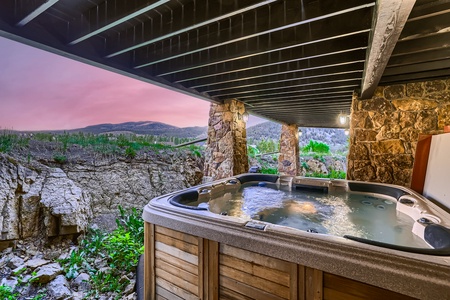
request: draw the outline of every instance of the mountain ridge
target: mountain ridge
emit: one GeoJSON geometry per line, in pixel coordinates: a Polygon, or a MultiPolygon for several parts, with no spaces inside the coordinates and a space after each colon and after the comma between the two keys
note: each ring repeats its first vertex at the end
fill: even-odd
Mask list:
{"type": "Polygon", "coordinates": [[[186,127],[180,127],[156,121],[141,121],[133,122],[129,122],[117,123],[116,124],[110,123],[106,123],[91,125],[81,128],[62,130],[55,130],[49,131],[55,133],[63,133],[61,132],[74,133],[79,132],[95,134],[136,134],[160,136],[167,136],[183,138],[197,138],[204,135],[206,138],[207,127],[196,126],[186,127]]]}

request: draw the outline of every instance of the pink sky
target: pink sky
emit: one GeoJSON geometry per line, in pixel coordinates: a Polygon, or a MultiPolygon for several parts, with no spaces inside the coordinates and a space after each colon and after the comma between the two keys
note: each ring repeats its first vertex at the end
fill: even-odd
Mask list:
{"type": "Polygon", "coordinates": [[[130,121],[157,121],[181,127],[194,126],[207,126],[210,102],[192,97],[85,64],[6,39],[0,37],[0,129],[29,130],[72,129],[103,123],[118,123],[130,121]]]}

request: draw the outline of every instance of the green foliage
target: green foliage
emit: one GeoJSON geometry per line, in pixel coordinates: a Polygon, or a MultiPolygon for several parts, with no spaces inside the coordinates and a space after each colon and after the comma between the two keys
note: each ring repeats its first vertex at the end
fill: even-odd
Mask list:
{"type": "Polygon", "coordinates": [[[128,158],[135,158],[137,154],[135,149],[132,148],[134,147],[129,146],[127,149],[126,147],[125,154],[128,158]]]}
{"type": "Polygon", "coordinates": [[[339,179],[346,179],[346,172],[344,171],[337,171],[333,169],[332,169],[330,173],[330,177],[328,178],[339,179]]]}
{"type": "Polygon", "coordinates": [[[346,177],[346,172],[342,171],[336,171],[332,169],[328,174],[323,174],[318,172],[310,173],[306,173],[305,176],[306,177],[325,178],[336,179],[345,179],[346,177]]]}
{"type": "Polygon", "coordinates": [[[91,279],[92,289],[89,296],[96,297],[99,293],[110,292],[115,292],[120,298],[120,294],[129,283],[126,281],[120,281],[121,276],[121,272],[134,272],[137,265],[139,256],[143,253],[144,233],[144,228],[143,221],[141,217],[142,212],[135,209],[128,211],[120,207],[119,208],[120,215],[116,220],[118,228],[110,233],[106,233],[99,230],[90,230],[81,242],[80,247],[76,250],[72,251],[69,257],[61,261],[67,278],[75,278],[81,272],[89,272],[91,279]],[[95,260],[105,260],[110,269],[101,272],[95,269],[91,266],[95,260]]]}
{"type": "Polygon", "coordinates": [[[28,146],[29,142],[29,138],[28,137],[19,135],[7,130],[2,130],[0,133],[0,152],[7,153],[11,152],[12,151],[14,147],[24,147],[28,146]]]}
{"type": "MultiPolygon", "coordinates": [[[[133,159],[137,152],[142,149],[153,150],[171,149],[173,147],[161,144],[157,142],[171,142],[175,140],[175,137],[152,136],[144,136],[131,134],[127,135],[123,134],[116,135],[110,134],[106,134],[74,133],[69,133],[65,132],[61,134],[45,133],[21,134],[12,131],[4,130],[0,132],[0,152],[9,153],[21,147],[28,147],[30,140],[52,143],[55,149],[54,158],[57,163],[65,163],[67,159],[62,158],[67,153],[70,147],[75,145],[92,150],[96,152],[108,155],[113,154],[122,154],[133,159]]],[[[190,139],[178,139],[178,141],[184,141],[190,139]]],[[[201,151],[194,155],[201,155],[201,151]]]]}
{"type": "Polygon", "coordinates": [[[255,156],[260,153],[257,147],[250,145],[248,145],[247,149],[248,155],[249,157],[253,158],[257,157],[255,156]]]}
{"type": "Polygon", "coordinates": [[[0,285],[0,299],[9,300],[13,300],[17,299],[18,295],[17,293],[13,293],[13,291],[11,287],[4,285],[0,285]]]}
{"type": "Polygon", "coordinates": [[[44,292],[40,292],[32,298],[30,299],[33,300],[40,300],[45,299],[46,295],[46,293],[44,292]]]}
{"type": "Polygon", "coordinates": [[[278,152],[279,150],[279,144],[278,140],[276,143],[275,141],[271,139],[267,139],[267,140],[260,140],[256,146],[257,150],[258,148],[259,153],[267,153],[278,152]]]}
{"type": "Polygon", "coordinates": [[[301,167],[305,169],[305,170],[309,170],[310,169],[309,165],[305,162],[301,162],[301,167]]]}
{"type": "Polygon", "coordinates": [[[260,173],[265,174],[278,174],[278,170],[277,168],[263,167],[262,167],[260,171],[260,173]]]}
{"type": "Polygon", "coordinates": [[[67,158],[65,155],[59,154],[55,154],[53,157],[54,161],[60,164],[62,164],[66,163],[68,159],[67,158]]]}
{"type": "Polygon", "coordinates": [[[200,146],[194,145],[190,145],[189,148],[192,154],[197,157],[199,158],[202,157],[202,148],[200,146]]]}
{"type": "Polygon", "coordinates": [[[330,147],[325,143],[320,142],[312,140],[310,140],[308,144],[304,147],[302,149],[303,152],[308,153],[330,153],[330,147]]]}

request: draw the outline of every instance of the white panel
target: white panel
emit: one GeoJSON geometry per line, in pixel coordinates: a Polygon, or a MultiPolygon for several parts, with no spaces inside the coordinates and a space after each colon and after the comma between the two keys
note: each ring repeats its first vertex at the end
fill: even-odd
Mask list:
{"type": "Polygon", "coordinates": [[[424,187],[424,196],[431,199],[435,200],[449,208],[450,208],[450,133],[445,133],[447,134],[436,135],[432,137],[430,152],[424,187]]]}

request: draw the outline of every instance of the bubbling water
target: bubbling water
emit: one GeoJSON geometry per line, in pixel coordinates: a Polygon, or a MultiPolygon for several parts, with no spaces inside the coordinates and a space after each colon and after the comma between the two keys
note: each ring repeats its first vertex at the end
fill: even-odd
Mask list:
{"type": "Polygon", "coordinates": [[[420,239],[411,233],[413,220],[407,216],[396,211],[395,200],[380,198],[362,194],[343,193],[327,194],[311,191],[297,191],[278,187],[274,184],[269,184],[265,186],[254,184],[244,184],[239,191],[228,192],[209,201],[209,211],[219,214],[238,217],[250,220],[258,220],[278,225],[286,226],[306,231],[339,236],[350,235],[395,244],[411,246],[429,247],[420,239]]]}

